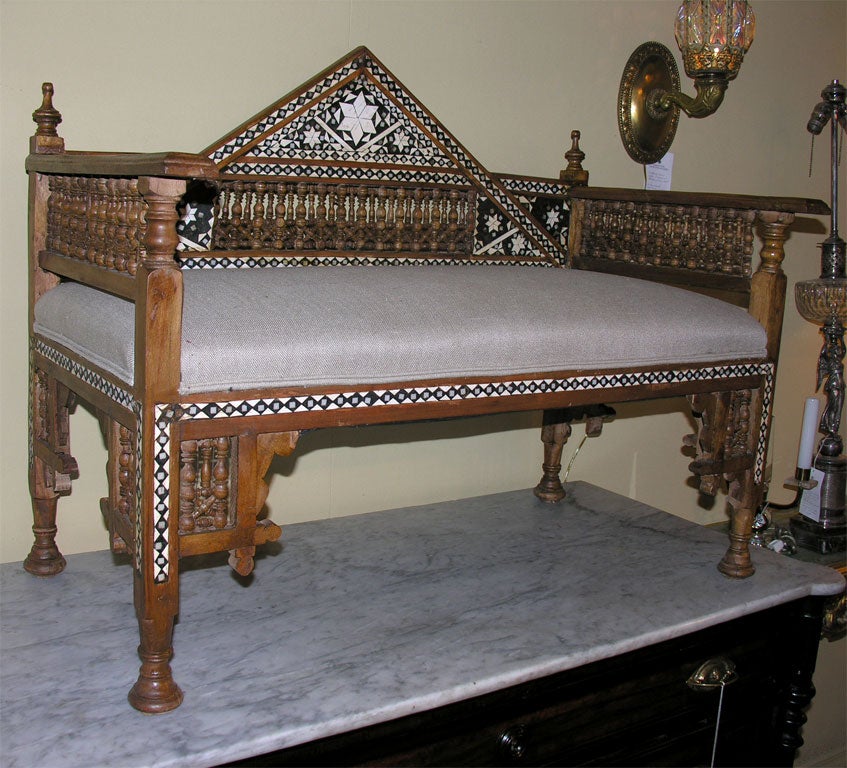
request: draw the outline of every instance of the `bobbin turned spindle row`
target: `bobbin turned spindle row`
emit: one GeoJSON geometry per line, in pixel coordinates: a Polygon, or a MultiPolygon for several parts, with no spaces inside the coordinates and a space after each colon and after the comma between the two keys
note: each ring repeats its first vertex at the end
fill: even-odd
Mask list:
{"type": "Polygon", "coordinates": [[[459,189],[422,188],[253,181],[239,181],[223,183],[215,204],[214,247],[220,249],[333,250],[420,251],[465,252],[473,246],[475,199],[472,191],[459,189]]]}

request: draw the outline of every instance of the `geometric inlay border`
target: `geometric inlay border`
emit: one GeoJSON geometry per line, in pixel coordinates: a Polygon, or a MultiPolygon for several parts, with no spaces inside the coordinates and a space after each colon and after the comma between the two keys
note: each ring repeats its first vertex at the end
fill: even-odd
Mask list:
{"type": "Polygon", "coordinates": [[[81,380],[123,407],[132,410],[135,404],[135,400],[131,392],[96,372],[91,370],[39,338],[33,336],[31,349],[81,380]]]}
{"type": "Polygon", "coordinates": [[[460,264],[467,266],[486,266],[507,267],[512,266],[554,268],[550,263],[536,260],[494,260],[474,258],[440,257],[381,256],[343,255],[310,255],[306,252],[298,252],[304,255],[273,255],[234,257],[221,258],[214,256],[215,251],[208,251],[206,255],[201,252],[192,252],[191,256],[179,256],[180,269],[261,268],[293,268],[305,266],[374,266],[378,265],[407,266],[452,266],[460,264]]]}
{"type": "Polygon", "coordinates": [[[773,365],[769,362],[688,368],[676,370],[593,374],[557,379],[553,378],[475,383],[446,383],[421,387],[406,387],[350,390],[331,393],[295,395],[283,398],[236,399],[223,401],[156,406],[156,468],[154,489],[156,541],[154,545],[155,581],[167,581],[169,565],[167,534],[169,521],[170,426],[176,421],[200,420],[297,413],[410,405],[431,402],[472,400],[493,397],[501,398],[545,393],[610,390],[622,387],[718,380],[753,375],[764,376],[762,421],[760,425],[754,476],[758,485],[764,476],[764,461],[773,390],[773,365]]]}

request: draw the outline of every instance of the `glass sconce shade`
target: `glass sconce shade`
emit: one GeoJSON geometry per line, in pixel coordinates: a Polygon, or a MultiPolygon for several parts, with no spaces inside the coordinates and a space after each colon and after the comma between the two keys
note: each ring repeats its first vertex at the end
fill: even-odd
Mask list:
{"type": "Polygon", "coordinates": [[[755,15],[747,0],[684,0],[679,8],[675,28],[675,38],[682,54],[686,74],[690,77],[711,73],[725,73],[727,79],[735,79],[745,54],[749,50],[755,35],[755,15]]]}

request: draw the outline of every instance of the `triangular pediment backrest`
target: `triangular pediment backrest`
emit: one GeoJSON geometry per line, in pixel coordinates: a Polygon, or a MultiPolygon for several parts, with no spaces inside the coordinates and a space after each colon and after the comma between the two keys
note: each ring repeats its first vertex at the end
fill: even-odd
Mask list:
{"type": "MultiPolygon", "coordinates": [[[[288,215],[295,221],[294,207],[301,206],[301,218],[318,212],[332,225],[339,209],[347,210],[346,238],[360,216],[382,227],[405,215],[409,230],[436,217],[439,240],[425,241],[422,251],[454,253],[452,260],[462,259],[531,263],[564,264],[566,256],[562,238],[567,216],[562,186],[551,188],[546,218],[555,226],[541,226],[512,182],[488,172],[400,82],[366,49],[361,47],[203,151],[220,169],[222,190],[229,186],[230,194],[223,204],[229,216],[234,204],[239,221],[249,218],[241,202],[246,188],[255,200],[257,184],[264,212],[272,204],[290,208],[288,215]]],[[[393,234],[379,244],[379,250],[420,250],[420,243],[396,248],[393,234]]]]}

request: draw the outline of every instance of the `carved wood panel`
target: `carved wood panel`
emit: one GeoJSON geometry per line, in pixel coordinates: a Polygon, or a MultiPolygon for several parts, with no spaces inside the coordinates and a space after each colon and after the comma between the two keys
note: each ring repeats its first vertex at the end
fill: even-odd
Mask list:
{"type": "Polygon", "coordinates": [[[78,176],[50,176],[50,193],[47,205],[47,219],[46,250],[51,252],[117,272],[134,275],[143,250],[142,245],[146,229],[144,212],[146,207],[137,187],[137,179],[78,176]]]}
{"type": "Polygon", "coordinates": [[[32,368],[31,434],[31,457],[40,459],[43,472],[41,481],[56,494],[69,492],[71,488],[71,477],[78,476],[78,466],[70,451],[70,427],[69,418],[76,401],[76,396],[69,388],[38,368],[32,368]]]}
{"type": "Polygon", "coordinates": [[[201,533],[226,529],[235,526],[235,483],[237,462],[236,453],[237,439],[225,436],[196,440],[183,440],[180,444],[179,513],[179,530],[181,534],[201,533]]]}
{"type": "Polygon", "coordinates": [[[689,467],[692,472],[700,477],[700,492],[715,496],[723,479],[730,482],[742,472],[751,468],[755,460],[756,433],[760,424],[751,422],[753,391],[745,389],[731,392],[692,395],[688,398],[694,415],[698,423],[698,434],[685,437],[684,444],[695,451],[695,458],[689,467]]]}
{"type": "Polygon", "coordinates": [[[252,249],[429,252],[469,253],[473,250],[475,197],[472,191],[464,189],[415,188],[294,182],[254,181],[238,181],[223,184],[214,209],[213,248],[228,250],[252,249]]]}
{"type": "Polygon", "coordinates": [[[101,510],[106,520],[110,535],[110,544],[112,551],[117,553],[134,552],[135,548],[137,473],[138,450],[136,432],[103,414],[101,418],[101,425],[108,449],[107,475],[108,479],[109,497],[101,500],[101,510]]]}
{"type": "Polygon", "coordinates": [[[752,275],[751,256],[753,252],[755,211],[701,206],[689,206],[603,200],[585,200],[578,203],[584,207],[580,242],[575,244],[575,257],[726,275],[747,278],[752,275]]]}

